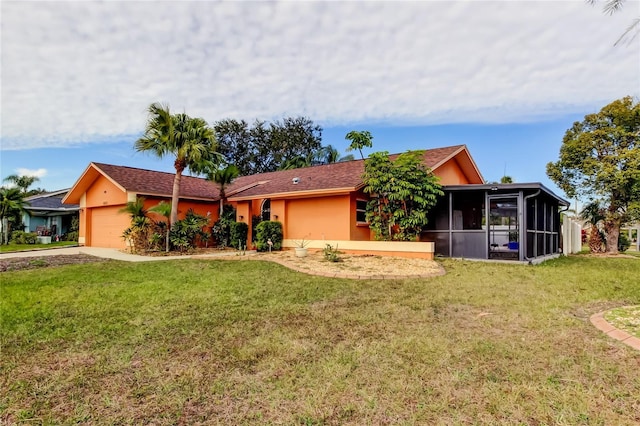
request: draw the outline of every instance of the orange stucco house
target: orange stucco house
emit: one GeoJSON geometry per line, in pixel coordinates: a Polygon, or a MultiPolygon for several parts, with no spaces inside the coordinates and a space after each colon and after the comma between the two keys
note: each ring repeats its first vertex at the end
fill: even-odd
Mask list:
{"type": "MultiPolygon", "coordinates": [[[[264,220],[277,220],[283,224],[283,247],[291,247],[296,239],[312,240],[321,249],[326,242],[340,242],[341,249],[359,250],[356,241],[371,241],[372,236],[364,217],[365,204],[369,197],[362,190],[363,159],[317,166],[238,177],[226,190],[228,202],[236,207],[236,220],[249,224],[250,229],[253,216],[260,216],[264,220]]],[[[130,225],[128,215],[117,212],[128,202],[142,196],[146,198],[147,208],[163,200],[170,200],[174,174],[91,162],[62,202],[80,204],[80,244],[88,246],[125,248],[122,232],[130,225]]],[[[441,185],[464,185],[485,183],[465,145],[425,150],[424,162],[440,180],[441,185]]],[[[183,176],[178,209],[180,218],[191,208],[200,214],[209,215],[212,223],[218,219],[219,191],[216,185],[204,179],[183,176]]]]}

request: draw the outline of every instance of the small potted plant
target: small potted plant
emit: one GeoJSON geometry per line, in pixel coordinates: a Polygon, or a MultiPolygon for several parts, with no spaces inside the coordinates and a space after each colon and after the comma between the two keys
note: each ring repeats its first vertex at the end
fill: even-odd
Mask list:
{"type": "Polygon", "coordinates": [[[311,242],[308,241],[303,238],[300,240],[295,240],[294,243],[296,245],[295,249],[295,253],[296,257],[306,257],[308,253],[306,246],[311,242]]]}
{"type": "Polygon", "coordinates": [[[511,250],[517,250],[519,249],[518,236],[518,232],[514,231],[510,231],[512,232],[509,232],[509,236],[508,249],[511,250]]]}

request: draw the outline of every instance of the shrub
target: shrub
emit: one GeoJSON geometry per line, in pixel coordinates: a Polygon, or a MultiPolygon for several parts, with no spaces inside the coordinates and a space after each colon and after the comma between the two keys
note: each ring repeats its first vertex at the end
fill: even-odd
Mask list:
{"type": "Polygon", "coordinates": [[[37,241],[37,235],[36,233],[20,231],[12,231],[11,242],[18,244],[35,244],[37,241]]]}
{"type": "Polygon", "coordinates": [[[78,241],[79,234],[78,231],[71,231],[64,235],[63,240],[66,241],[78,241]]]}
{"type": "Polygon", "coordinates": [[[630,242],[627,234],[626,233],[621,231],[619,235],[618,242],[618,249],[621,253],[622,252],[626,251],[630,246],[630,242]]]}
{"type": "Polygon", "coordinates": [[[231,245],[235,246],[240,245],[238,246],[243,247],[247,245],[248,230],[248,225],[243,222],[232,222],[230,226],[230,239],[231,245]]]}
{"type": "Polygon", "coordinates": [[[272,243],[271,250],[280,250],[282,246],[282,224],[277,221],[261,221],[256,227],[256,247],[258,251],[269,251],[269,246],[268,242],[270,239],[272,243]]]}
{"type": "Polygon", "coordinates": [[[326,260],[332,262],[339,262],[344,261],[342,260],[344,259],[340,258],[337,245],[336,245],[335,249],[331,244],[326,244],[325,248],[323,250],[323,255],[325,259],[326,260]]]}
{"type": "Polygon", "coordinates": [[[223,248],[229,246],[230,241],[233,241],[230,236],[230,226],[233,222],[224,217],[215,222],[211,230],[212,235],[218,247],[223,248]]]}
{"type": "Polygon", "coordinates": [[[200,215],[190,209],[183,220],[177,221],[173,226],[170,232],[170,243],[176,248],[181,251],[187,251],[195,248],[199,241],[205,241],[211,236],[203,228],[208,225],[210,219],[206,216],[200,215]]]}
{"type": "Polygon", "coordinates": [[[235,241],[231,236],[231,225],[235,222],[236,210],[233,206],[226,204],[223,208],[223,213],[219,220],[215,222],[211,229],[212,236],[219,248],[222,248],[234,245],[235,241]]]}

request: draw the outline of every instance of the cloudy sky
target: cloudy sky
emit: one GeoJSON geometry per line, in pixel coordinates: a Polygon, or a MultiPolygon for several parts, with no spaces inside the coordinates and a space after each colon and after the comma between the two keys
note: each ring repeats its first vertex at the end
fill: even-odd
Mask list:
{"type": "MultiPolygon", "coordinates": [[[[612,45],[640,13],[640,1],[628,1],[622,11],[611,16],[602,13],[602,5],[591,6],[581,1],[306,2],[180,2],[176,1],[104,2],[2,2],[2,106],[1,139],[3,176],[22,168],[53,170],[52,165],[18,163],[27,155],[35,159],[38,150],[71,147],[107,151],[134,140],[144,128],[147,106],[154,101],[166,102],[175,110],[202,117],[211,123],[223,118],[266,119],[306,115],[325,128],[329,134],[351,128],[377,128],[382,135],[395,129],[424,129],[440,125],[504,126],[554,122],[564,117],[579,118],[624,95],[640,95],[640,37],[629,44],[612,45]]],[[[382,137],[380,149],[395,151],[405,147],[382,137]]],[[[77,178],[86,165],[73,163],[77,178]]],[[[556,160],[557,150],[546,161],[556,160]]]]}

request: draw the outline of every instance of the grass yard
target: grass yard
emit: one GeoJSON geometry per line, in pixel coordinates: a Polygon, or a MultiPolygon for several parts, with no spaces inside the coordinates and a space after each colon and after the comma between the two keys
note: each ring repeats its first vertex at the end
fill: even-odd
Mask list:
{"type": "Polygon", "coordinates": [[[640,423],[640,353],[605,335],[589,323],[589,316],[604,309],[640,303],[640,259],[577,256],[530,266],[444,260],[447,275],[435,278],[389,281],[332,279],[303,275],[268,262],[184,260],[130,264],[113,261],[1,274],[1,326],[0,424],[290,424],[313,425],[364,424],[506,424],[627,425],[640,423]]]}
{"type": "Polygon", "coordinates": [[[10,243],[6,245],[0,245],[0,253],[17,252],[19,251],[32,250],[51,249],[56,248],[72,246],[76,246],[78,245],[77,241],[60,241],[58,242],[53,242],[49,244],[20,244],[10,243]]]}

